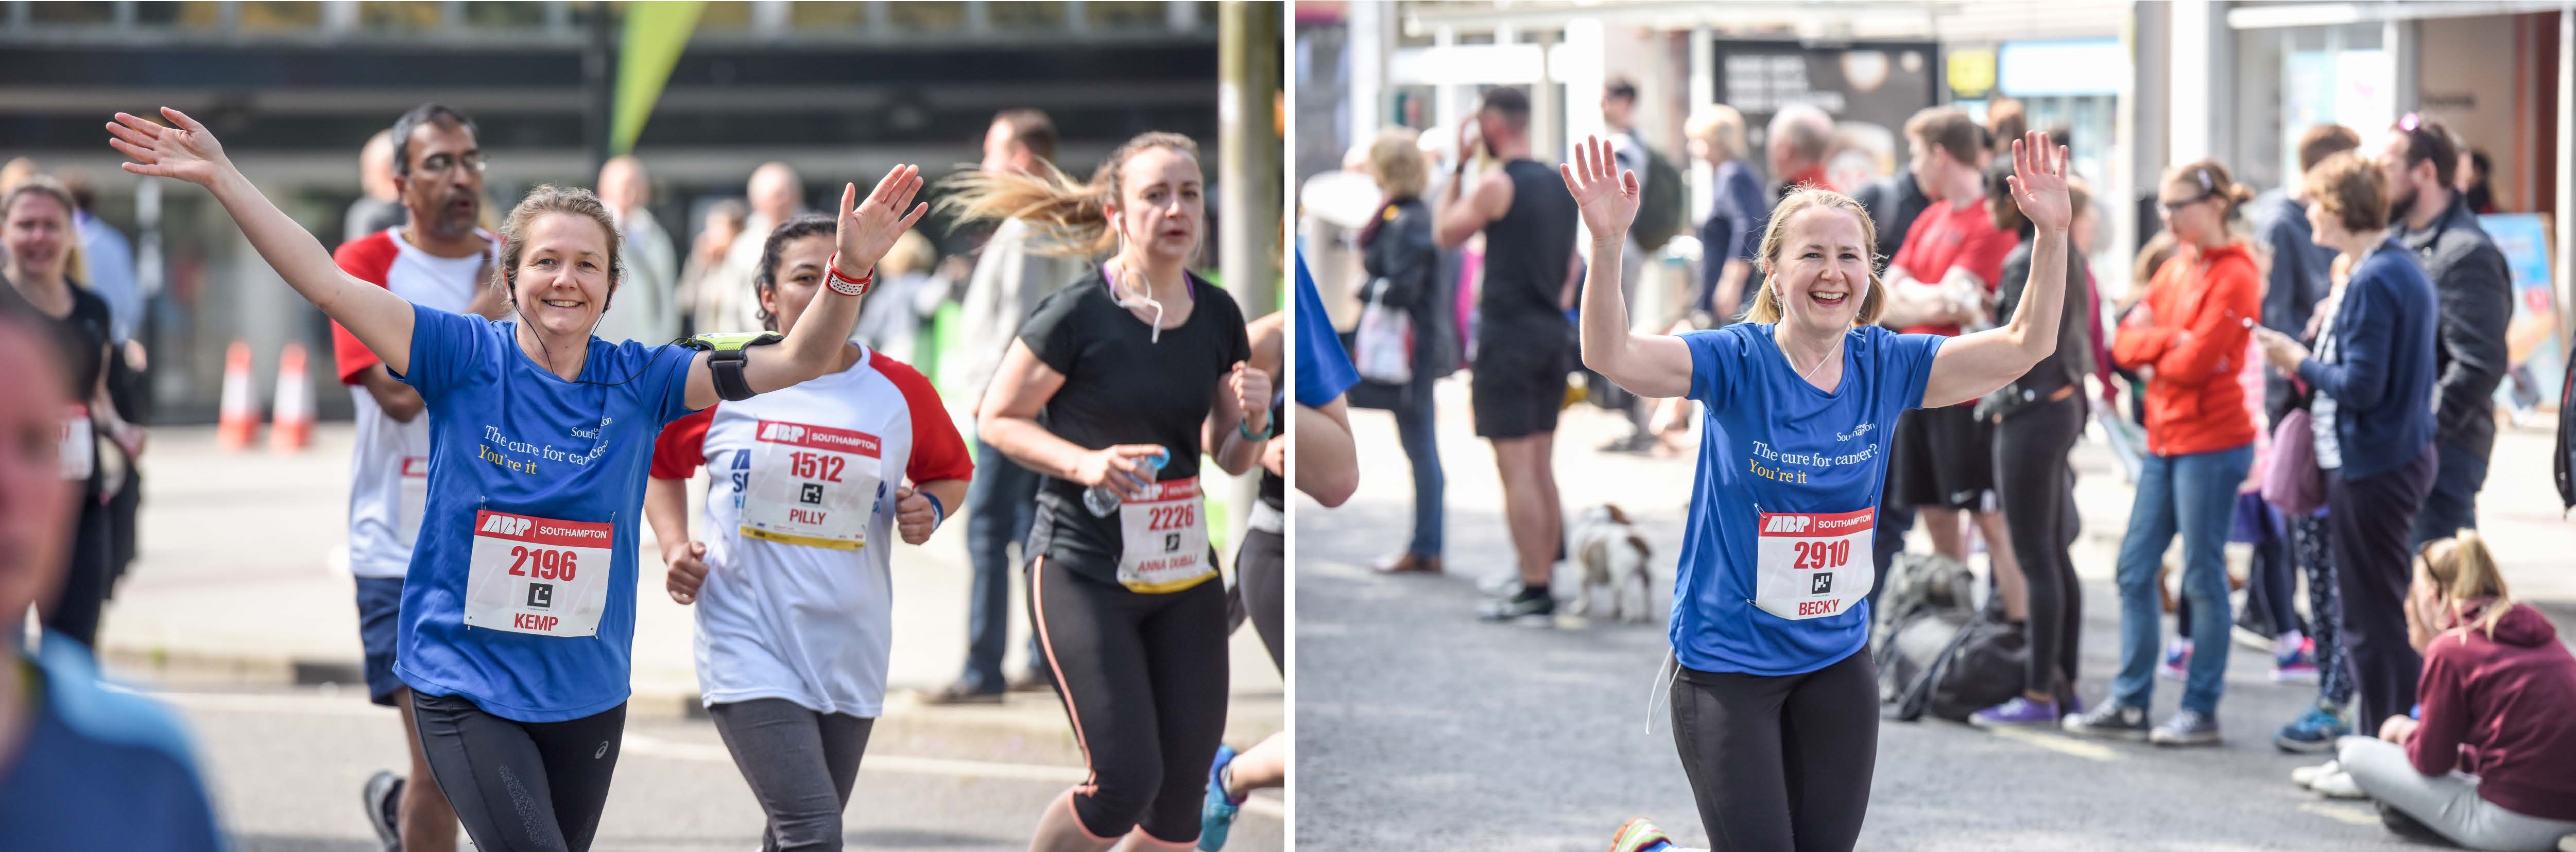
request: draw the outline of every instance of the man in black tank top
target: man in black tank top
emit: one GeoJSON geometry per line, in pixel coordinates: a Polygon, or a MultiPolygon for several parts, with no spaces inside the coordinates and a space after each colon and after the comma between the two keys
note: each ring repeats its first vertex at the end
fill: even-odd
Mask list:
{"type": "Polygon", "coordinates": [[[1530,159],[1528,97],[1516,88],[1497,88],[1487,91],[1477,113],[1461,127],[1460,156],[1436,217],[1435,238],[1443,248],[1455,248],[1481,230],[1485,235],[1484,281],[1480,297],[1471,388],[1476,435],[1493,441],[1504,493],[1505,519],[1515,547],[1523,591],[1486,609],[1485,617],[1542,626],[1552,623],[1554,606],[1548,588],[1561,543],[1563,515],[1552,470],[1553,437],[1576,350],[1565,311],[1572,305],[1578,273],[1575,251],[1578,211],[1557,170],[1530,159]],[[1480,147],[1502,166],[1470,181],[1464,170],[1480,147]]]}

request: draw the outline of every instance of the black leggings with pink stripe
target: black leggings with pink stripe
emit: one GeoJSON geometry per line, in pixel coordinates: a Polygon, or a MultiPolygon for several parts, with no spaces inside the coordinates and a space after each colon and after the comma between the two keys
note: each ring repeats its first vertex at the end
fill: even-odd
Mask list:
{"type": "Polygon", "coordinates": [[[1193,844],[1198,837],[1205,783],[1225,727],[1229,680],[1225,585],[1215,577],[1178,592],[1147,594],[1039,560],[1032,561],[1030,584],[1033,620],[1092,775],[1073,795],[1073,810],[1085,831],[1102,839],[1121,837],[1136,827],[1165,844],[1193,844]]]}

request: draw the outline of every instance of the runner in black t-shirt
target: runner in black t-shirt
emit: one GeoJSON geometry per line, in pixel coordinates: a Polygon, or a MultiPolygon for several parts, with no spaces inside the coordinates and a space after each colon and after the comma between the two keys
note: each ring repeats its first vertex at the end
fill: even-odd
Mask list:
{"type": "Polygon", "coordinates": [[[112,513],[99,499],[105,480],[99,475],[97,438],[102,434],[120,443],[130,459],[140,454],[144,431],[122,420],[106,390],[104,378],[110,339],[110,314],[106,301],[68,279],[68,253],[76,238],[71,219],[74,205],[68,191],[50,176],[29,178],[0,199],[0,240],[6,247],[6,278],[28,305],[49,321],[68,384],[82,394],[83,404],[66,413],[62,435],[63,476],[81,482],[68,571],[55,599],[39,607],[45,628],[93,646],[113,567],[112,513]]]}
{"type": "Polygon", "coordinates": [[[1177,134],[1147,132],[1116,150],[1089,184],[1076,184],[1051,170],[1044,177],[975,173],[959,176],[951,203],[973,219],[1015,217],[1034,225],[1060,254],[1117,253],[1078,281],[1041,302],[1005,355],[979,409],[979,435],[1019,464],[1045,475],[1028,544],[1031,609],[1044,651],[1092,774],[1042,813],[1031,849],[1102,852],[1136,831],[1138,844],[1196,844],[1204,776],[1221,740],[1228,691],[1225,600],[1199,491],[1203,450],[1229,475],[1251,470],[1270,434],[1271,377],[1246,365],[1250,352],[1242,312],[1229,295],[1187,272],[1206,223],[1196,144],[1177,134]],[[1102,515],[1086,506],[1085,492],[1097,486],[1113,490],[1122,502],[1102,515]]]}
{"type": "Polygon", "coordinates": [[[1460,156],[1435,223],[1435,239],[1444,248],[1456,248],[1480,230],[1487,236],[1471,390],[1476,435],[1493,441],[1504,495],[1506,523],[1516,549],[1522,589],[1512,598],[1486,607],[1487,619],[1514,619],[1538,627],[1552,623],[1554,608],[1549,585],[1563,530],[1563,513],[1552,469],[1553,439],[1575,353],[1566,312],[1572,303],[1578,274],[1574,249],[1578,211],[1553,170],[1530,159],[1527,97],[1515,88],[1488,90],[1478,111],[1461,129],[1460,156]],[[1461,191],[1480,136],[1486,151],[1503,164],[1461,191]]]}

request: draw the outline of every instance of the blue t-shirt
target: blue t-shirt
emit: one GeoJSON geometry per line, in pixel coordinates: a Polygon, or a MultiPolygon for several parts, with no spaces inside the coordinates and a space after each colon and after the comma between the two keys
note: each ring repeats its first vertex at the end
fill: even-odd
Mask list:
{"type": "Polygon", "coordinates": [[[654,443],[664,425],[690,412],[685,405],[687,375],[694,353],[683,348],[592,340],[578,382],[567,382],[529,359],[514,341],[516,321],[492,321],[416,306],[409,370],[399,377],[424,396],[431,430],[426,508],[403,592],[395,672],[408,686],[428,696],[462,695],[493,715],[524,722],[564,721],[589,716],[621,705],[629,695],[641,505],[654,443]],[[545,519],[612,526],[606,603],[593,636],[549,636],[469,626],[463,622],[469,563],[480,509],[545,519]]]}
{"type": "MultiPolygon", "coordinates": [[[[60,634],[46,633],[39,655],[10,655],[16,667],[0,666],[0,678],[30,673],[31,718],[26,739],[14,755],[0,756],[0,852],[83,849],[156,850],[211,852],[224,848],[212,807],[194,763],[186,736],[171,713],[145,696],[100,682],[87,649],[60,634]]],[[[20,625],[12,618],[4,625],[14,634],[20,625]]]]}
{"type": "Polygon", "coordinates": [[[1301,249],[1296,258],[1296,312],[1293,316],[1298,347],[1295,354],[1296,374],[1296,398],[1299,404],[1312,408],[1323,406],[1342,394],[1359,380],[1356,371],[1329,322],[1301,249]]]}
{"type": "Polygon", "coordinates": [[[1773,324],[1742,323],[1683,335],[1694,362],[1689,398],[1706,404],[1704,436],[1677,574],[1669,634],[1680,664],[1701,671],[1780,676],[1810,672],[1840,661],[1867,644],[1869,615],[1865,601],[1830,615],[1795,621],[1755,607],[1758,513],[1873,513],[1879,504],[1894,426],[1903,411],[1920,406],[1931,364],[1945,337],[1897,333],[1875,325],[1852,329],[1844,338],[1842,384],[1830,395],[1799,377],[1773,339],[1773,324]]]}

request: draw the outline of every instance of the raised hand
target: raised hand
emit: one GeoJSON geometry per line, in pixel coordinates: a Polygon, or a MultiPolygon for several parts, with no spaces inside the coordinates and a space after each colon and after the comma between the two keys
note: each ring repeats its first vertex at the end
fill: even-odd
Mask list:
{"type": "MultiPolygon", "coordinates": [[[[1617,170],[1611,145],[1595,135],[1576,147],[1574,164],[1560,164],[1560,174],[1579,207],[1582,219],[1589,231],[1597,238],[1607,235],[1624,235],[1635,218],[1641,202],[1640,186],[1634,172],[1617,170]]],[[[2064,186],[2060,183],[2061,205],[2064,186]]]]}
{"type": "Polygon", "coordinates": [[[2072,213],[2066,178],[2068,155],[2066,147],[2050,145],[2046,133],[2034,131],[2013,144],[2015,174],[2007,177],[2013,197],[2023,214],[2039,229],[2063,233],[2071,224],[2072,213]]]}
{"type": "Polygon", "coordinates": [[[928,204],[914,204],[913,199],[923,185],[917,166],[899,165],[890,170],[864,201],[855,203],[855,184],[846,184],[840,204],[835,247],[840,255],[839,267],[843,273],[857,275],[862,270],[872,269],[902,233],[914,225],[926,212],[928,204]]]}
{"type": "Polygon", "coordinates": [[[218,176],[232,169],[218,142],[202,124],[173,108],[163,107],[160,113],[172,123],[168,126],[119,111],[107,126],[113,137],[109,144],[135,161],[120,165],[128,172],[140,175],[175,178],[203,186],[211,186],[218,176]]]}

